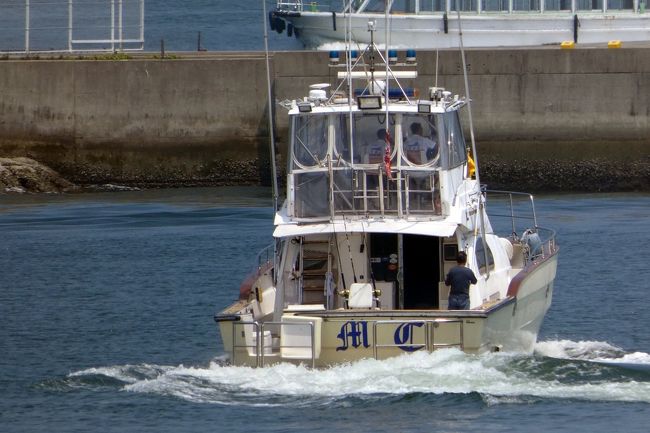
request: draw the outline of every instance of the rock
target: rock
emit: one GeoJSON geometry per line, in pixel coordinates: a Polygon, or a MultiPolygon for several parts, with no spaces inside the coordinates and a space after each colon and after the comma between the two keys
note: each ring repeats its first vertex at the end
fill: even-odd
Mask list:
{"type": "Polygon", "coordinates": [[[75,190],[76,186],[62,177],[55,171],[47,167],[32,159],[24,157],[17,157],[15,158],[0,158],[0,193],[60,193],[75,190]]]}

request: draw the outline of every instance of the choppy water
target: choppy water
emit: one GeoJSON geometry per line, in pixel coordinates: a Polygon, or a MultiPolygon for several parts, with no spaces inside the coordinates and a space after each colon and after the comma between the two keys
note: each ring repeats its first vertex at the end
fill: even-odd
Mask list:
{"type": "Polygon", "coordinates": [[[647,432],[650,415],[650,274],[645,247],[650,239],[650,195],[582,195],[537,197],[538,214],[543,223],[559,230],[560,264],[553,303],[533,355],[509,354],[467,355],[452,349],[429,354],[418,353],[384,361],[366,360],[321,371],[286,364],[258,370],[226,365],[212,314],[236,298],[239,282],[255,261],[255,253],[269,242],[272,223],[267,190],[260,188],[219,188],[52,196],[0,196],[0,431],[5,432],[185,432],[208,431],[250,432],[427,431],[456,432],[647,432]]]}

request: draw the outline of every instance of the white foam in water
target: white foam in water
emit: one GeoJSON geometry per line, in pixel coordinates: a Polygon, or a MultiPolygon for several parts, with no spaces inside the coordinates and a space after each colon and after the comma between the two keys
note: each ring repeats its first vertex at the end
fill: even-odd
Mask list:
{"type": "Polygon", "coordinates": [[[586,341],[574,342],[567,340],[556,341],[538,342],[535,348],[536,352],[545,356],[562,359],[573,359],[592,362],[641,371],[650,371],[650,354],[642,352],[624,353],[622,349],[611,345],[605,342],[586,341]]]}
{"type": "Polygon", "coordinates": [[[142,377],[149,377],[153,378],[158,377],[161,372],[175,368],[176,367],[166,367],[147,364],[133,365],[128,364],[123,366],[117,366],[90,368],[68,374],[68,377],[80,377],[98,375],[109,377],[130,384],[135,383],[142,379],[142,377]]]}
{"type": "MultiPolygon", "coordinates": [[[[429,353],[417,353],[380,361],[370,359],[319,370],[288,364],[280,364],[264,368],[234,367],[215,362],[206,367],[164,366],[152,366],[148,365],[100,368],[84,370],[71,375],[103,374],[125,382],[123,389],[131,392],[170,395],[194,402],[258,406],[281,405],[325,404],[351,396],[377,398],[415,393],[434,394],[466,394],[474,392],[481,394],[488,404],[505,404],[520,403],[534,398],[643,402],[650,403],[650,382],[639,382],[634,380],[593,382],[589,380],[560,382],[559,376],[549,379],[547,373],[539,377],[535,362],[521,364],[512,362],[522,359],[522,355],[501,353],[480,355],[467,355],[453,348],[429,353]]],[[[590,347],[598,352],[620,350],[606,343],[557,341],[538,343],[537,354],[566,358],[571,351],[588,353],[590,347]]],[[[650,354],[636,353],[619,358],[650,363],[650,354]]]]}
{"type": "Polygon", "coordinates": [[[568,340],[560,340],[558,341],[550,341],[538,342],[535,347],[535,352],[548,357],[563,359],[574,359],[587,360],[602,357],[607,357],[611,358],[619,356],[623,353],[622,349],[611,345],[605,342],[591,341],[582,341],[576,342],[568,340]]]}

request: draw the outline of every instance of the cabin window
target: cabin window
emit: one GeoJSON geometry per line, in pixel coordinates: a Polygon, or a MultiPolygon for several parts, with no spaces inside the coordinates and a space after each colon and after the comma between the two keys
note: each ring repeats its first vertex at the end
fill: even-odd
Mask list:
{"type": "Polygon", "coordinates": [[[477,4],[478,0],[450,0],[450,11],[457,11],[457,2],[458,4],[458,8],[461,12],[466,11],[477,11],[477,4]]]}
{"type": "Polygon", "coordinates": [[[406,13],[415,13],[415,6],[416,0],[394,0],[391,10],[391,13],[395,14],[406,13]]]}
{"type": "Polygon", "coordinates": [[[486,240],[485,245],[487,250],[484,249],[484,243],[482,237],[478,237],[476,240],[475,253],[477,263],[477,267],[480,274],[484,274],[489,271],[492,271],[495,267],[494,259],[490,248],[486,240]]]}
{"type": "Polygon", "coordinates": [[[310,171],[310,172],[293,173],[294,197],[294,216],[300,218],[308,218],[321,217],[329,215],[328,193],[329,189],[329,177],[325,171],[310,171]]]}
{"type": "Polygon", "coordinates": [[[350,135],[349,116],[345,116],[339,116],[335,118],[334,127],[334,151],[333,160],[334,166],[339,166],[341,162],[352,163],[352,153],[353,149],[351,148],[349,139],[350,135]]]}
{"type": "Polygon", "coordinates": [[[588,11],[595,10],[597,11],[602,10],[603,5],[602,4],[602,0],[577,0],[576,3],[576,8],[577,10],[588,11]]]}
{"type": "Polygon", "coordinates": [[[607,9],[610,10],[633,10],[634,6],[634,4],[633,0],[609,0],[607,3],[607,9]]]}
{"type": "Polygon", "coordinates": [[[295,133],[293,139],[293,163],[300,168],[306,168],[322,166],[326,165],[328,150],[328,117],[325,115],[320,116],[316,115],[308,116],[297,116],[293,119],[296,124],[294,129],[295,133]]]}
{"type": "Polygon", "coordinates": [[[509,11],[509,0],[481,0],[482,10],[490,12],[493,11],[509,11]]]}
{"type": "MultiPolygon", "coordinates": [[[[352,10],[352,12],[355,12],[359,10],[359,7],[363,4],[363,0],[353,0],[350,2],[350,6],[352,10]]],[[[332,8],[334,8],[334,3],[330,1],[330,11],[336,11],[332,8]]],[[[345,6],[344,11],[346,11],[349,9],[345,6]]]]}
{"type": "Polygon", "coordinates": [[[451,111],[441,115],[442,122],[438,122],[441,148],[441,167],[447,169],[457,167],[466,162],[467,158],[466,144],[460,124],[457,111],[451,111]]]}
{"type": "Polygon", "coordinates": [[[354,147],[355,161],[364,164],[374,164],[383,163],[386,147],[386,131],[388,131],[388,141],[390,142],[392,157],[394,158],[396,151],[394,144],[395,123],[395,119],[394,115],[389,115],[387,124],[386,114],[354,116],[354,147]]]}
{"type": "Polygon", "coordinates": [[[446,10],[446,0],[421,0],[419,8],[420,12],[438,12],[446,10]]]}
{"type": "Polygon", "coordinates": [[[402,122],[402,132],[403,138],[402,149],[405,161],[411,165],[431,165],[438,160],[439,141],[438,132],[436,125],[436,116],[404,115],[402,122]]]}
{"type": "Polygon", "coordinates": [[[541,9],[540,4],[540,0],[513,0],[513,10],[522,12],[535,11],[540,11],[541,9]]]}
{"type": "Polygon", "coordinates": [[[545,11],[570,11],[572,8],[572,0],[545,0],[545,11]]]}
{"type": "Polygon", "coordinates": [[[370,0],[365,8],[365,12],[385,12],[385,1],[383,0],[370,0]]]}

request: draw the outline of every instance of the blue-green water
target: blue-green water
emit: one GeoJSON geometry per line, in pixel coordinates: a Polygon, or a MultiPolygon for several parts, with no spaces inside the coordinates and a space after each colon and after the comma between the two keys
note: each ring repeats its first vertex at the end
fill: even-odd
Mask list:
{"type": "Polygon", "coordinates": [[[378,432],[647,432],[650,419],[650,269],[648,262],[650,195],[582,195],[537,197],[538,215],[543,225],[558,229],[561,252],[553,302],[534,355],[498,354],[471,356],[452,350],[416,354],[379,362],[370,360],[320,371],[285,365],[262,369],[225,366],[213,314],[237,297],[239,282],[255,263],[255,253],[270,241],[272,217],[268,190],[259,188],[217,188],[53,196],[0,196],[0,432],[378,432]]]}

